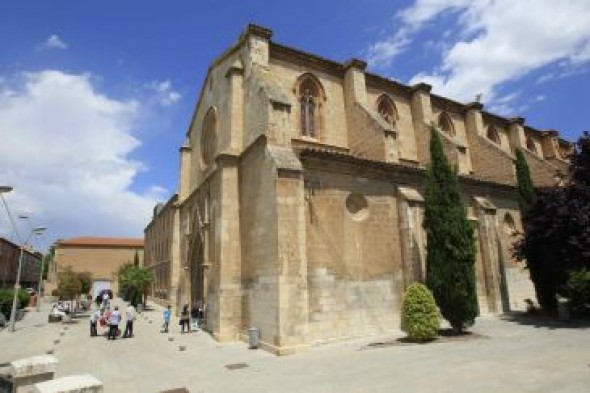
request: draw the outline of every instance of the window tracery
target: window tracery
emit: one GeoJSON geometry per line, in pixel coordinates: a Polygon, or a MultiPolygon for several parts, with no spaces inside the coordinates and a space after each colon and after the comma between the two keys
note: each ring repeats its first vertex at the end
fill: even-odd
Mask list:
{"type": "Polygon", "coordinates": [[[439,116],[438,121],[438,125],[441,130],[447,134],[451,136],[455,136],[455,132],[454,127],[452,121],[450,117],[446,112],[442,112],[439,116]]]}

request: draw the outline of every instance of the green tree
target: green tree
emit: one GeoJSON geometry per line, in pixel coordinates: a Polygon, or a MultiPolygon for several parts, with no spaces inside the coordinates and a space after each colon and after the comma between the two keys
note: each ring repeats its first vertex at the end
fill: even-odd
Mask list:
{"type": "Polygon", "coordinates": [[[58,277],[58,284],[57,286],[59,293],[60,298],[67,300],[72,300],[81,293],[81,283],[76,274],[73,270],[72,266],[67,266],[63,271],[59,272],[58,277]]]}
{"type": "Polygon", "coordinates": [[[121,296],[135,305],[141,303],[145,304],[148,291],[155,278],[152,270],[147,268],[126,264],[119,269],[118,275],[119,287],[121,296]]]}
{"type": "Polygon", "coordinates": [[[524,235],[514,247],[514,254],[517,259],[526,261],[539,303],[546,310],[555,310],[557,306],[557,295],[570,298],[573,304],[585,304],[583,298],[585,292],[582,288],[586,275],[574,273],[590,270],[590,136],[586,133],[577,141],[577,147],[571,159],[571,181],[563,187],[559,186],[537,189],[534,201],[527,209],[523,217],[524,235]]]}
{"type": "Polygon", "coordinates": [[[535,197],[535,193],[533,183],[531,178],[530,171],[523,152],[519,149],[516,149],[516,160],[515,164],[516,170],[517,183],[518,201],[521,213],[524,216],[534,201],[535,197]]]}
{"type": "Polygon", "coordinates": [[[79,280],[80,284],[80,294],[88,294],[92,288],[92,274],[89,272],[78,272],[80,273],[76,273],[77,279],[79,280]]]}
{"type": "Polygon", "coordinates": [[[49,272],[50,264],[54,262],[53,261],[55,253],[55,247],[52,245],[49,250],[49,252],[42,258],[44,258],[43,263],[43,279],[47,281],[48,270],[49,272]]]}
{"type": "Polygon", "coordinates": [[[479,313],[476,293],[475,260],[476,251],[473,230],[468,220],[461,199],[457,175],[450,165],[444,153],[442,143],[437,131],[432,127],[431,132],[430,150],[431,162],[426,172],[425,193],[425,215],[424,226],[427,233],[427,264],[426,284],[432,292],[444,318],[448,320],[456,334],[460,333],[465,327],[472,324],[479,313]]]}

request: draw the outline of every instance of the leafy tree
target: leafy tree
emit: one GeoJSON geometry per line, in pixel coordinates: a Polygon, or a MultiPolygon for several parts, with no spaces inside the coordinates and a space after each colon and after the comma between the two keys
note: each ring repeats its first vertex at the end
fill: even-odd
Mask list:
{"type": "Polygon", "coordinates": [[[442,143],[437,131],[432,127],[430,146],[431,162],[426,173],[425,196],[425,215],[424,226],[427,233],[427,265],[426,284],[432,292],[444,318],[448,320],[455,333],[459,333],[467,326],[473,323],[475,318],[479,313],[476,293],[475,262],[476,253],[474,235],[462,204],[456,172],[452,169],[444,153],[442,143]]]}
{"type": "Polygon", "coordinates": [[[516,149],[516,161],[515,165],[516,169],[518,199],[518,201],[521,213],[523,215],[527,212],[528,208],[534,203],[534,188],[528,165],[525,158],[524,154],[520,149],[516,149]]]}
{"type": "MultiPolygon", "coordinates": [[[[14,289],[0,289],[0,312],[4,315],[5,319],[9,319],[11,311],[14,294],[14,289]]],[[[27,306],[31,297],[25,289],[20,289],[17,296],[18,302],[18,307],[23,308],[27,306]]]]}
{"type": "Polygon", "coordinates": [[[126,264],[119,269],[118,275],[119,287],[121,295],[124,299],[129,301],[135,305],[141,303],[145,304],[148,291],[155,278],[152,270],[147,268],[126,264]]]}
{"type": "Polygon", "coordinates": [[[515,256],[521,260],[526,260],[540,305],[546,310],[554,310],[557,305],[556,295],[571,297],[572,292],[568,291],[567,284],[572,273],[590,269],[590,138],[586,132],[577,143],[577,148],[571,160],[571,181],[564,187],[558,186],[537,190],[534,203],[530,206],[523,219],[524,234],[522,238],[515,246],[515,256]]]}
{"type": "Polygon", "coordinates": [[[78,272],[80,273],[76,273],[77,279],[79,280],[80,284],[80,294],[88,294],[92,288],[92,274],[89,272],[78,272]]]}
{"type": "Polygon", "coordinates": [[[67,300],[71,300],[81,293],[81,284],[76,273],[73,270],[72,266],[67,266],[63,271],[59,272],[58,277],[58,283],[57,287],[59,292],[60,298],[67,300]]]}
{"type": "Polygon", "coordinates": [[[43,279],[46,280],[47,278],[48,273],[50,265],[53,261],[55,253],[55,247],[52,245],[49,250],[49,252],[42,258],[44,258],[43,263],[43,279]]]}

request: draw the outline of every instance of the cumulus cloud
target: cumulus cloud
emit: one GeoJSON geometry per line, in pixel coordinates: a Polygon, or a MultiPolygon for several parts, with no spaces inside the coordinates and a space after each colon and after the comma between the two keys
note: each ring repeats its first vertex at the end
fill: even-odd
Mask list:
{"type": "MultiPolygon", "coordinates": [[[[92,76],[88,74],[70,74],[58,71],[48,70],[17,76],[9,86],[0,84],[0,178],[3,184],[14,186],[14,191],[6,196],[13,211],[30,213],[36,223],[49,225],[53,238],[83,235],[141,236],[153,206],[166,191],[156,186],[144,193],[134,192],[131,187],[136,176],[143,168],[142,163],[131,159],[130,155],[141,143],[133,134],[141,107],[135,100],[118,100],[102,94],[95,89],[92,76]]],[[[9,234],[11,230],[7,220],[0,220],[0,235],[9,234]]]]}
{"type": "MultiPolygon", "coordinates": [[[[556,4],[551,0],[524,0],[520,1],[504,0],[417,0],[414,4],[396,15],[396,20],[402,27],[386,39],[370,46],[369,51],[373,66],[382,67],[392,60],[391,51],[379,51],[379,45],[402,36],[403,48],[407,47],[413,34],[426,24],[435,21],[446,12],[457,13],[456,26],[461,32],[456,40],[442,54],[441,63],[431,71],[423,71],[411,78],[410,84],[422,81],[433,84],[435,92],[465,101],[472,100],[476,94],[483,94],[484,101],[493,103],[498,85],[510,81],[517,80],[533,70],[556,64],[564,70],[590,61],[590,3],[586,0],[573,0],[556,4]]],[[[394,55],[401,53],[398,49],[394,55]]]]}
{"type": "Polygon", "coordinates": [[[180,93],[172,89],[172,85],[171,81],[167,79],[163,81],[153,81],[146,86],[155,92],[157,96],[158,102],[163,106],[169,106],[179,101],[182,97],[180,93]]]}
{"type": "Polygon", "coordinates": [[[42,49],[48,50],[55,49],[59,49],[64,50],[68,48],[68,45],[56,34],[52,34],[52,35],[48,37],[45,41],[42,46],[42,49]]]}

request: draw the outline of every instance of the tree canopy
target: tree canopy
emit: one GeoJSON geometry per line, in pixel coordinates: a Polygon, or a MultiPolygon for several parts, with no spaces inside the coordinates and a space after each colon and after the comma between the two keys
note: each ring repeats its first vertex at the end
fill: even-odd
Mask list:
{"type": "MultiPolygon", "coordinates": [[[[590,270],[590,138],[586,132],[577,142],[575,152],[571,158],[570,181],[564,186],[556,186],[537,190],[535,200],[523,216],[524,237],[515,245],[515,256],[521,260],[525,260],[535,287],[538,300],[542,307],[549,310],[555,309],[557,304],[556,295],[571,297],[571,291],[568,291],[568,281],[571,275],[584,270],[590,270]]],[[[579,286],[579,276],[574,276],[577,281],[579,286]]]]}

